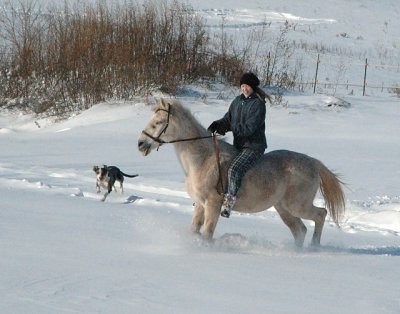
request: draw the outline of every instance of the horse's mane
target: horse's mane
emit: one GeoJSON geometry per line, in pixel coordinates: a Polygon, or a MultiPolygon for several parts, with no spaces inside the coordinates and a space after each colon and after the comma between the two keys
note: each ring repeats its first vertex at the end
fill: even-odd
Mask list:
{"type": "MultiPolygon", "coordinates": [[[[173,100],[173,101],[168,103],[171,105],[171,117],[173,121],[177,121],[179,123],[179,127],[185,132],[193,129],[199,134],[196,136],[204,136],[211,135],[205,128],[194,116],[189,109],[185,108],[182,103],[177,100],[173,100]]],[[[155,110],[162,108],[163,105],[161,100],[156,106],[155,110]]]]}

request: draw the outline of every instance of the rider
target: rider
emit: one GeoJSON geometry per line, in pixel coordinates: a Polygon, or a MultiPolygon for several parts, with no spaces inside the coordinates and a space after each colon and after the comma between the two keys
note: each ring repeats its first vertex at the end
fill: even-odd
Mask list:
{"type": "Polygon", "coordinates": [[[242,94],[236,97],[231,104],[228,111],[222,118],[211,123],[208,129],[212,134],[216,132],[222,135],[229,131],[233,131],[233,143],[238,151],[237,155],[233,160],[228,171],[228,190],[224,197],[221,216],[228,218],[235,203],[237,194],[240,187],[242,178],[246,172],[263,154],[267,146],[265,131],[266,104],[265,100],[266,96],[270,102],[270,96],[259,88],[260,81],[255,74],[249,72],[243,74],[240,80],[240,86],[242,94]]]}

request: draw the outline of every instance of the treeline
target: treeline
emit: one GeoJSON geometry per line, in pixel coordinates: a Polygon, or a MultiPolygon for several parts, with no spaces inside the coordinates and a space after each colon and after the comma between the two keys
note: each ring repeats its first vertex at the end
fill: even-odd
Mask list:
{"type": "Polygon", "coordinates": [[[38,113],[51,110],[54,114],[83,109],[102,101],[110,99],[129,99],[136,95],[142,95],[158,90],[174,93],[179,85],[207,78],[222,77],[229,82],[234,82],[244,69],[244,60],[225,50],[210,50],[209,37],[203,20],[194,14],[192,9],[178,2],[157,4],[150,2],[109,6],[104,2],[77,7],[69,6],[66,1],[62,9],[56,8],[45,12],[33,2],[20,0],[17,4],[4,6],[0,14],[0,106],[19,106],[38,113]]]}

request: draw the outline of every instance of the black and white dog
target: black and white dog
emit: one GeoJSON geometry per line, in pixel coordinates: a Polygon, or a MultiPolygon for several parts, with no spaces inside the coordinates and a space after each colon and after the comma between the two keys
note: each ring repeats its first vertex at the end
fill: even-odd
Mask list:
{"type": "Polygon", "coordinates": [[[129,175],[124,173],[118,168],[114,166],[108,166],[104,165],[103,167],[95,166],[93,167],[93,171],[95,172],[97,177],[96,184],[96,189],[97,193],[101,193],[100,192],[101,185],[108,190],[107,191],[101,200],[104,201],[108,195],[112,190],[112,188],[116,189],[114,185],[116,180],[120,182],[121,193],[123,193],[123,182],[125,177],[133,178],[138,176],[138,174],[133,175],[129,175]]]}

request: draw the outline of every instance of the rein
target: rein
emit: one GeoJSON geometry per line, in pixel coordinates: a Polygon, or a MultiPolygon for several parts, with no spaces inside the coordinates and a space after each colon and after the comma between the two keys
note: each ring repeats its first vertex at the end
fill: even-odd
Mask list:
{"type": "Polygon", "coordinates": [[[215,150],[216,158],[217,165],[219,178],[218,179],[221,189],[221,194],[224,194],[225,191],[223,182],[222,175],[220,159],[220,151],[217,137],[213,132],[213,138],[214,146],[215,150]]]}
{"type": "Polygon", "coordinates": [[[171,112],[171,106],[168,102],[168,110],[166,109],[160,108],[156,110],[156,112],[160,111],[164,111],[167,112],[167,121],[165,125],[157,137],[155,137],[150,134],[144,130],[142,131],[142,135],[143,134],[150,138],[161,146],[163,144],[168,144],[180,142],[191,141],[205,139],[214,137],[214,135],[189,138],[180,139],[168,141],[165,141],[161,139],[160,138],[163,133],[165,133],[169,125],[171,112]]]}
{"type": "Polygon", "coordinates": [[[203,136],[188,138],[178,139],[169,141],[165,141],[160,138],[162,134],[166,132],[167,127],[169,126],[170,116],[170,104],[168,104],[168,110],[160,108],[155,112],[162,111],[167,112],[167,120],[166,124],[157,137],[155,137],[144,130],[141,133],[145,135],[154,141],[159,144],[159,147],[164,144],[171,144],[180,142],[193,141],[211,138],[213,138],[214,146],[219,177],[218,180],[221,187],[222,194],[225,192],[223,183],[221,167],[220,162],[220,151],[217,136],[214,132],[212,135],[207,136],[203,136]]]}
{"type": "Polygon", "coordinates": [[[159,138],[162,133],[157,137],[152,136],[152,135],[147,132],[143,130],[142,133],[143,134],[150,138],[154,141],[161,145],[164,144],[170,144],[175,143],[188,141],[192,141],[210,138],[214,137],[214,135],[205,136],[189,138],[180,139],[168,141],[165,141],[159,138]]]}

